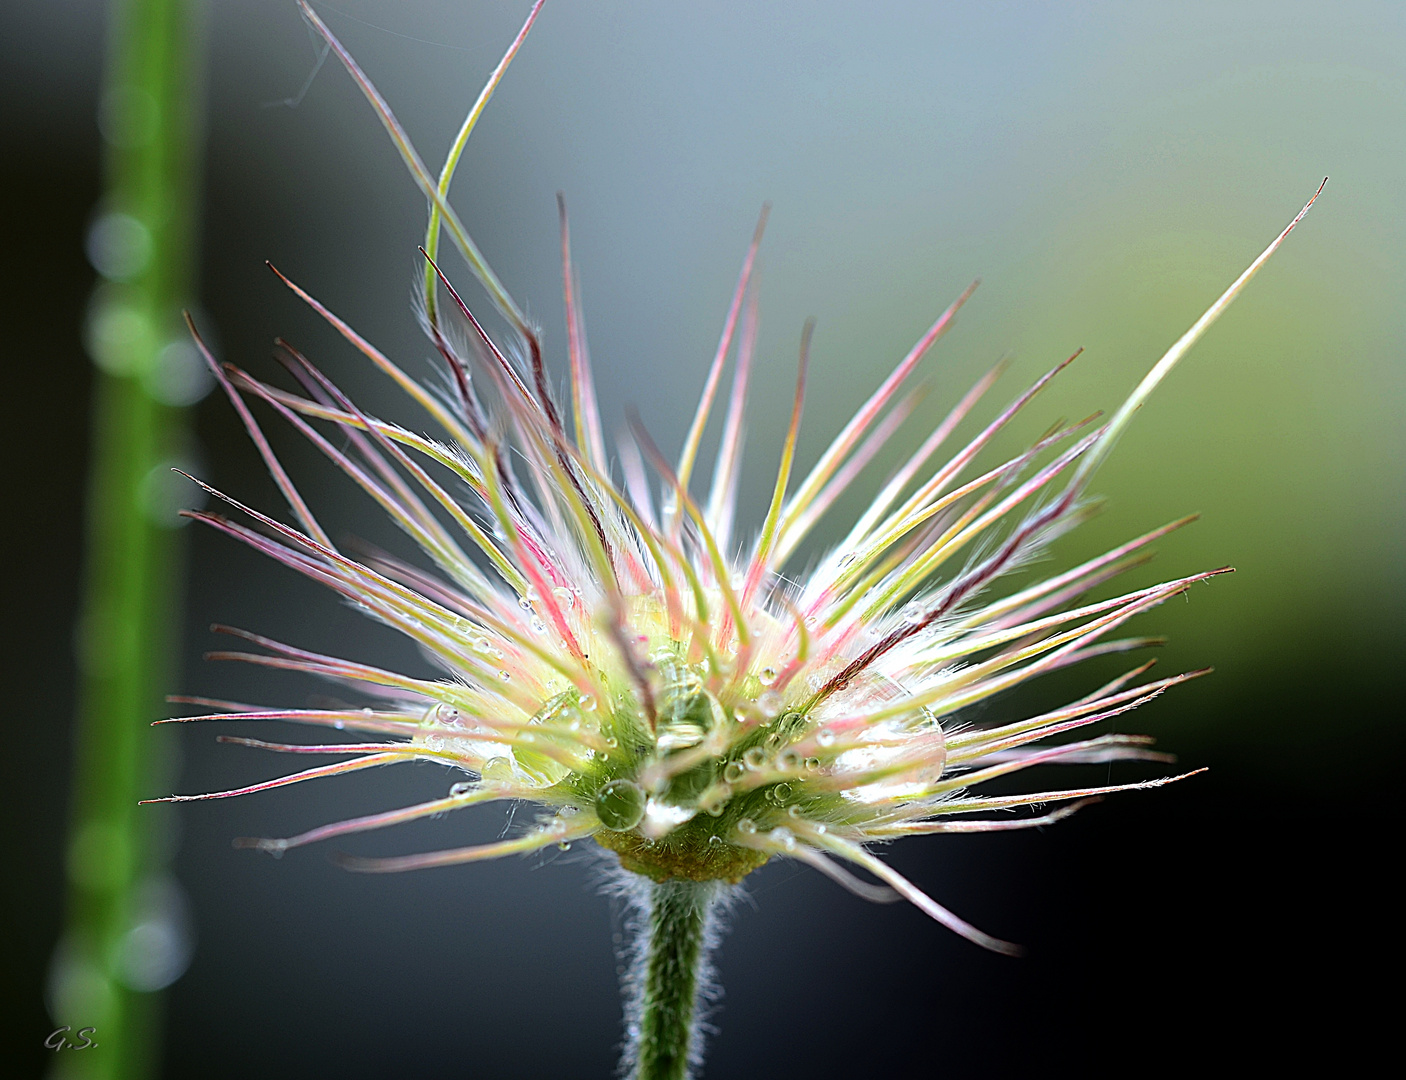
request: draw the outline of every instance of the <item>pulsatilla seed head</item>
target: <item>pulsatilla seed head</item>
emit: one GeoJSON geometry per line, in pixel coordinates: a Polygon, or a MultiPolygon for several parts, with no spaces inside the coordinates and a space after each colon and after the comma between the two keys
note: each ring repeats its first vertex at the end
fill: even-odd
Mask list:
{"type": "MultiPolygon", "coordinates": [[[[1061,709],[982,726],[963,721],[970,707],[1038,676],[1092,656],[1140,649],[1152,639],[1117,635],[1129,620],[1222,569],[1094,600],[1093,591],[1146,558],[1148,545],[1189,520],[1177,521],[1044,579],[1002,591],[1007,576],[1088,515],[1087,484],[1137,408],[1302,218],[1305,209],[1146,376],[1111,419],[1057,425],[1016,457],[986,462],[988,444],[1073,357],[1055,366],[958,448],[941,453],[1001,370],[978,379],[878,490],[842,540],[801,578],[782,576],[812,530],[919,405],[910,377],[972,291],[962,294],[924,332],[798,483],[793,476],[811,329],[804,331],[796,388],[769,508],[756,534],[740,543],[734,532],[742,432],[758,329],[752,271],[766,212],[747,252],[696,412],[677,459],[666,459],[638,420],[609,457],[594,390],[563,208],[561,222],[571,399],[567,410],[552,398],[539,339],[443,200],[474,111],[438,180],[429,175],[389,108],[328,29],[305,7],[305,14],[363,89],[431,203],[424,322],[452,392],[431,391],[291,281],[286,283],[430,414],[442,434],[431,438],[367,414],[289,344],[279,354],[300,390],[281,389],[206,355],[296,518],[291,526],[208,489],[259,528],[210,512],[190,515],[313,578],[416,642],[443,674],[427,680],[229,630],[261,650],[213,655],[326,677],[365,694],[368,706],[286,710],[200,701],[217,712],[178,719],[279,719],[363,735],[362,740],[298,745],[226,739],[283,752],[340,756],[342,760],[232,791],[154,801],[224,797],[396,762],[433,760],[460,774],[444,797],[279,838],[240,841],[271,853],[493,801],[532,802],[541,813],[527,830],[494,843],[381,859],[344,859],[349,868],[378,873],[476,861],[594,838],[630,870],[650,878],[737,881],[775,856],[804,862],[867,898],[905,900],[986,948],[1014,950],[952,914],[874,856],[868,845],[909,835],[1015,829],[1050,823],[1103,794],[1178,780],[994,795],[973,790],[984,782],[1041,764],[1165,759],[1142,736],[1112,735],[1051,742],[1145,703],[1199,671],[1141,683],[1144,663],[1061,709]],[[305,434],[415,541],[431,569],[382,555],[354,558],[334,545],[264,439],[248,403],[260,402],[305,434]],[[445,229],[503,318],[507,347],[485,329],[433,260],[445,229]],[[731,390],[707,492],[693,490],[699,449],[729,358],[735,358],[731,390]],[[1056,809],[1005,818],[982,813],[1050,805],[1056,809]]],[[[491,92],[532,18],[484,92],[491,92]]]]}

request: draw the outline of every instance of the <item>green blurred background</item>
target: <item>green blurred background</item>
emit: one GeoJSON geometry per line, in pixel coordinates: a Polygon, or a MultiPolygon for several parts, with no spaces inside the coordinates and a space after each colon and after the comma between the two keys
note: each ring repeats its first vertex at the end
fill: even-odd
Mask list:
{"type": "MultiPolygon", "coordinates": [[[[1166,540],[1132,585],[1230,563],[1237,571],[1140,620],[1139,631],[1169,634],[1162,671],[1215,664],[1216,673],[1119,722],[1212,772],[1175,790],[1118,799],[1044,834],[920,842],[894,849],[894,861],[966,917],[1033,949],[1020,965],[979,954],[906,910],[870,908],[790,869],[765,871],[720,958],[727,994],[709,1074],[784,1077],[978,1067],[1001,1076],[1139,1061],[1150,1038],[1161,1056],[1199,1059],[1224,1039],[1252,1061],[1369,1041],[1379,1001],[1359,979],[1394,962],[1400,941],[1388,882],[1400,785],[1406,385],[1406,10],[1398,4],[583,4],[551,0],[470,145],[453,200],[501,277],[546,327],[550,360],[565,372],[553,193],[566,192],[602,401],[615,424],[632,403],[666,445],[685,427],[758,207],[775,204],[762,261],[762,368],[754,394],[742,520],[760,520],[782,434],[802,319],[819,317],[801,456],[810,459],[934,316],[975,276],[984,283],[924,369],[936,386],[889,463],[1000,355],[1015,359],[993,405],[1081,345],[1085,353],[1030,410],[1010,447],[1060,418],[1110,408],[1331,175],[1322,199],[1272,263],[1153,399],[1098,479],[1106,511],[1055,551],[1058,566],[1191,511],[1203,520],[1166,540]]],[[[442,786],[438,775],[412,773],[162,813],[181,829],[176,866],[194,911],[195,962],[168,994],[167,1075],[607,1076],[617,1035],[611,911],[579,851],[540,868],[516,863],[374,882],[347,877],[312,851],[277,863],[229,850],[231,835],[276,835],[442,786]]],[[[99,2],[18,0],[0,15],[0,179],[3,264],[6,680],[7,979],[2,1054],[24,1076],[44,1068],[44,972],[59,926],[88,373],[80,332],[91,279],[82,244],[98,189],[96,103],[104,21],[99,2]]],[[[412,368],[428,355],[409,309],[424,208],[355,87],[329,63],[300,95],[317,57],[291,2],[207,3],[207,108],[201,316],[224,356],[268,375],[268,344],[281,333],[311,353],[365,406],[409,420],[412,414],[266,273],[268,258],[412,368]]],[[[343,0],[322,10],[434,161],[526,11],[526,3],[343,0]]],[[[212,620],[380,663],[424,663],[388,633],[229,543],[191,532],[180,690],[296,703],[318,688],[200,663],[212,620]]],[[[281,506],[225,402],[212,397],[199,407],[197,456],[211,481],[269,510],[281,506]]],[[[398,547],[393,530],[284,431],[274,437],[333,532],[398,547]]],[[[276,765],[187,730],[179,790],[211,789],[272,775],[276,765]]],[[[487,818],[386,833],[376,851],[413,850],[500,828],[487,818]]],[[[1031,707],[1093,687],[1103,670],[1064,674],[992,709],[1031,707]]]]}

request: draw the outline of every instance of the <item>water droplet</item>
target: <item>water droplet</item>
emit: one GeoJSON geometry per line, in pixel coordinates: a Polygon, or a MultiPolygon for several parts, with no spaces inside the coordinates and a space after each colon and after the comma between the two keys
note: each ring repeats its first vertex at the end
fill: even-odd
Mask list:
{"type": "Polygon", "coordinates": [[[740,761],[729,761],[723,769],[723,777],[726,782],[731,783],[735,783],[742,778],[746,771],[746,767],[740,761]]]}
{"type": "Polygon", "coordinates": [[[610,749],[616,749],[619,745],[619,740],[612,736],[605,739],[605,745],[610,749]]]}
{"type": "Polygon", "coordinates": [[[449,725],[458,725],[461,715],[458,709],[447,703],[440,703],[435,710],[435,718],[449,725]]]}
{"type": "Polygon", "coordinates": [[[781,783],[771,789],[770,794],[773,800],[779,803],[783,803],[792,793],[791,785],[786,783],[781,783]]]}
{"type": "Polygon", "coordinates": [[[506,681],[510,679],[510,673],[505,669],[500,669],[498,673],[499,677],[503,680],[506,681]]]}
{"type": "Polygon", "coordinates": [[[790,772],[799,771],[803,763],[803,760],[797,751],[788,749],[780,754],[777,760],[777,766],[780,770],[790,772]]]}
{"type": "Polygon", "coordinates": [[[785,740],[781,732],[777,731],[772,731],[767,737],[765,743],[767,748],[774,751],[782,746],[785,740]]]}
{"type": "Polygon", "coordinates": [[[518,604],[521,609],[529,612],[533,610],[532,600],[528,596],[524,595],[518,599],[518,604]]]}
{"type": "Polygon", "coordinates": [[[592,696],[587,695],[580,698],[578,706],[581,711],[585,713],[590,713],[595,711],[597,707],[596,699],[592,696]]]}
{"type": "Polygon", "coordinates": [[[127,213],[113,212],[102,216],[95,221],[87,236],[86,251],[91,263],[103,276],[112,280],[127,281],[137,276],[149,263],[153,250],[153,238],[150,230],[142,220],[127,213]]]}
{"type": "Polygon", "coordinates": [[[345,729],[345,724],[343,720],[339,719],[335,720],[333,725],[335,729],[340,731],[345,729]]]}
{"type": "Polygon", "coordinates": [[[597,816],[605,828],[616,831],[628,830],[639,824],[644,815],[648,796],[639,785],[628,779],[615,779],[604,785],[597,794],[595,804],[597,816]]]}
{"type": "Polygon", "coordinates": [[[746,767],[753,770],[757,770],[761,768],[766,759],[765,751],[759,747],[752,747],[744,753],[743,760],[746,767]]]}
{"type": "Polygon", "coordinates": [[[574,607],[575,601],[575,597],[571,590],[564,587],[557,587],[552,590],[563,608],[570,610],[574,607]]]}
{"type": "Polygon", "coordinates": [[[202,399],[213,385],[213,377],[193,344],[183,340],[173,340],[164,345],[157,354],[154,364],[147,371],[143,381],[150,392],[164,403],[179,406],[191,405],[202,399]]]}
{"type": "Polygon", "coordinates": [[[789,852],[795,850],[797,845],[794,835],[785,827],[779,826],[771,830],[769,837],[771,841],[789,852]]]}
{"type": "Polygon", "coordinates": [[[570,841],[561,841],[556,845],[561,852],[569,851],[572,845],[570,841]]]}
{"type": "Polygon", "coordinates": [[[485,782],[500,783],[511,783],[517,779],[515,770],[512,763],[505,757],[495,757],[486,762],[480,770],[480,774],[485,782]]]}
{"type": "Polygon", "coordinates": [[[754,821],[744,818],[737,823],[736,829],[738,833],[747,836],[756,834],[756,825],[754,821]]]}
{"type": "Polygon", "coordinates": [[[766,690],[757,697],[757,705],[767,718],[775,717],[781,710],[783,702],[780,694],[774,690],[766,690]]]}
{"type": "Polygon", "coordinates": [[[823,747],[828,747],[833,745],[836,740],[836,734],[831,730],[827,728],[820,730],[816,736],[816,740],[819,745],[823,747]]]}
{"type": "Polygon", "coordinates": [[[723,842],[721,838],[715,834],[709,837],[708,842],[709,845],[721,845],[723,842]]]}
{"type": "Polygon", "coordinates": [[[547,630],[547,624],[539,617],[534,617],[531,621],[530,625],[533,632],[539,634],[544,634],[547,630]]]}
{"type": "Polygon", "coordinates": [[[809,757],[804,762],[805,768],[810,771],[815,771],[820,768],[821,762],[818,757],[809,757]]]}
{"type": "Polygon", "coordinates": [[[157,333],[148,314],[131,303],[118,300],[115,296],[100,291],[94,296],[84,333],[89,354],[100,368],[112,374],[133,375],[144,365],[157,333]]]}
{"type": "Polygon", "coordinates": [[[468,795],[475,789],[475,785],[469,782],[460,782],[452,785],[449,791],[450,797],[462,797],[468,795]]]}
{"type": "Polygon", "coordinates": [[[775,682],[777,675],[776,671],[770,667],[764,667],[759,674],[759,680],[763,686],[770,686],[775,682]]]}
{"type": "Polygon", "coordinates": [[[792,804],[787,811],[788,816],[794,819],[800,819],[802,812],[800,806],[797,804],[792,804]]]}

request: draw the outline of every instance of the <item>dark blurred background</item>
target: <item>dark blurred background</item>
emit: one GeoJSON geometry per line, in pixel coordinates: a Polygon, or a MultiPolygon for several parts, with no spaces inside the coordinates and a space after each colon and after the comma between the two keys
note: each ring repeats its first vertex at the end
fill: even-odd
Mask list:
{"type": "MultiPolygon", "coordinates": [[[[1055,552],[1062,565],[1192,510],[1204,514],[1130,584],[1229,563],[1239,570],[1140,620],[1140,632],[1170,634],[1160,671],[1215,665],[1218,671],[1119,721],[1210,773],[1167,790],[1116,798],[1046,832],[907,841],[885,856],[960,914],[1031,949],[1019,962],[983,953],[902,906],[870,907],[810,873],[778,864],[754,876],[718,960],[726,992],[706,1075],[791,1077],[1146,1070],[1350,1059],[1384,1037],[1400,971],[1396,820],[1400,800],[1406,306],[1406,10],[1389,2],[1093,5],[550,3],[472,141],[454,190],[460,212],[511,291],[543,322],[559,380],[564,356],[553,194],[566,192],[602,399],[613,424],[632,403],[667,445],[686,425],[758,207],[775,203],[762,261],[762,368],[754,396],[742,519],[760,521],[783,428],[800,322],[819,316],[802,454],[811,459],[932,317],[976,275],[985,282],[926,368],[936,384],[905,446],[1001,354],[1016,360],[994,403],[1081,344],[1089,350],[1030,411],[1021,439],[1059,418],[1110,407],[1331,174],[1321,202],[1249,291],[1158,393],[1100,477],[1106,512],[1055,552]]],[[[620,1014],[612,943],[621,917],[598,892],[601,861],[591,850],[390,878],[347,876],[315,848],[277,861],[230,849],[234,835],[280,835],[443,789],[443,773],[425,766],[188,808],[160,807],[193,916],[194,960],[168,992],[164,1063],[167,1076],[608,1077],[614,1064],[620,1014]]],[[[11,0],[0,14],[0,350],[3,354],[5,692],[3,1061],[10,1076],[41,1074],[45,971],[59,928],[90,369],[81,336],[91,277],[83,240],[100,185],[95,115],[105,16],[96,0],[11,0]]],[[[422,423],[262,267],[269,258],[413,370],[429,370],[410,304],[425,209],[360,95],[331,62],[301,91],[317,60],[309,35],[287,0],[208,3],[207,115],[200,315],[223,356],[269,375],[272,337],[290,337],[369,409],[422,423]]],[[[319,687],[201,661],[216,619],[318,650],[424,671],[415,651],[305,582],[219,537],[190,529],[179,690],[296,705],[319,687]]],[[[321,10],[397,110],[433,163],[528,8],[524,3],[342,0],[321,10]]],[[[214,484],[274,513],[281,503],[224,399],[200,404],[191,456],[214,484]]],[[[274,441],[332,532],[404,550],[394,530],[305,446],[271,423],[274,441]]],[[[166,731],[182,758],[177,791],[213,790],[274,775],[283,763],[214,743],[212,728],[166,731]]],[[[504,822],[490,810],[367,837],[356,850],[402,853],[496,836],[504,822]]],[[[1113,673],[1113,666],[1066,673],[990,706],[992,717],[1081,695],[1113,673]]],[[[1121,765],[1040,778],[1098,783],[1152,775],[1121,765]]]]}

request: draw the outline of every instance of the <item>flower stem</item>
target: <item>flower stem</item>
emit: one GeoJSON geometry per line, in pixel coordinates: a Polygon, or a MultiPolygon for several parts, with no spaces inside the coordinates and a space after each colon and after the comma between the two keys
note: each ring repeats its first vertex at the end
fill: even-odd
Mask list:
{"type": "Polygon", "coordinates": [[[638,1025],[632,1030],[626,1057],[630,1080],[686,1080],[701,1056],[701,1038],[699,1030],[700,992],[708,978],[708,951],[713,942],[715,915],[722,889],[719,883],[672,879],[650,886],[645,936],[638,953],[642,969],[637,973],[635,1017],[638,1025]]]}
{"type": "Polygon", "coordinates": [[[195,400],[187,386],[172,381],[185,337],[179,314],[193,294],[199,49],[198,24],[191,0],[110,0],[110,51],[100,112],[107,183],[88,248],[100,278],[89,316],[86,346],[96,366],[88,496],[85,580],[80,625],[66,928],[51,969],[49,993],[54,1023],[94,1028],[96,1045],[70,1063],[75,1076],[132,1080],[158,1071],[160,1010],[156,992],[184,968],[184,944],[160,949],[143,927],[170,930],[160,941],[182,939],[164,880],[166,856],[157,828],[168,823],[138,809],[137,801],[163,785],[164,764],[149,736],[172,672],[171,635],[178,598],[181,561],[167,492],[172,461],[179,460],[188,437],[183,405],[195,400]]]}

